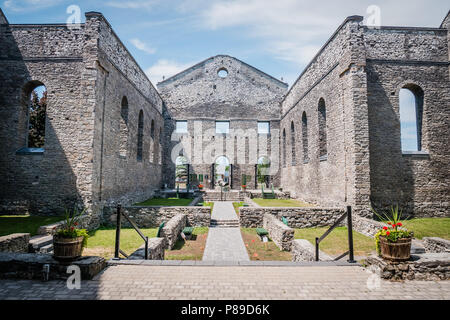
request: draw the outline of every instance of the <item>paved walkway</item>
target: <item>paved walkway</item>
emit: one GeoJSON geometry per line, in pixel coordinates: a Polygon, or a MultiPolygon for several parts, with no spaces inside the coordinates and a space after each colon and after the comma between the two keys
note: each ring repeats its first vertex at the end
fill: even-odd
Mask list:
{"type": "MultiPolygon", "coordinates": [[[[249,257],[241,235],[240,228],[220,227],[209,228],[209,230],[203,257],[203,261],[249,261],[249,257]]],[[[238,220],[238,218],[233,207],[232,202],[215,202],[214,205],[211,219],[219,222],[224,220],[228,221],[233,220],[238,220]]]]}
{"type": "Polygon", "coordinates": [[[198,299],[235,299],[298,300],[303,299],[352,300],[383,299],[398,300],[425,299],[450,300],[450,281],[435,282],[415,281],[400,283],[374,279],[372,273],[368,273],[361,267],[217,267],[149,266],[119,265],[109,267],[93,281],[81,281],[81,289],[68,290],[65,281],[54,281],[46,282],[26,280],[17,281],[11,280],[0,280],[0,299],[116,299],[131,300],[150,299],[177,300],[198,299]]]}
{"type": "Polygon", "coordinates": [[[227,202],[216,201],[214,204],[213,211],[211,217],[212,220],[239,220],[233,206],[233,202],[227,202]]]}

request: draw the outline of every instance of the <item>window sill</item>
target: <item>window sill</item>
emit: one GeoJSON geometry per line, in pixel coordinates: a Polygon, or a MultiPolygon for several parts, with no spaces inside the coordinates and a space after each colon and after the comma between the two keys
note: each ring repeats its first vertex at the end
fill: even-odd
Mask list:
{"type": "Polygon", "coordinates": [[[320,163],[321,162],[324,162],[328,160],[328,156],[326,155],[322,156],[319,158],[320,163]]]}
{"type": "Polygon", "coordinates": [[[428,152],[422,151],[403,151],[403,152],[402,156],[405,158],[422,159],[428,159],[430,158],[430,154],[428,152]]]}
{"type": "Polygon", "coordinates": [[[43,148],[29,148],[25,147],[16,151],[16,155],[43,155],[45,151],[45,149],[43,148]]]}

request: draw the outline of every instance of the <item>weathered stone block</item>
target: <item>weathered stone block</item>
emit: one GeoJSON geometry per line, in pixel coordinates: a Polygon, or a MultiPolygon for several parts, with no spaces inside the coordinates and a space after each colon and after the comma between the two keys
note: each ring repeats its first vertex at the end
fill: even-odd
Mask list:
{"type": "MultiPolygon", "coordinates": [[[[315,261],[315,249],[314,245],[307,240],[303,239],[298,239],[294,240],[293,239],[291,253],[292,251],[292,261],[297,262],[307,261],[308,262],[315,261]]],[[[319,250],[319,261],[325,261],[334,260],[330,256],[326,254],[319,250]]]]}
{"type": "Polygon", "coordinates": [[[172,249],[178,239],[179,235],[180,235],[182,230],[186,227],[187,221],[187,216],[182,214],[179,214],[174,217],[168,221],[162,229],[160,234],[160,238],[161,237],[165,238],[165,242],[166,248],[171,249],[172,249]]]}
{"type": "Polygon", "coordinates": [[[20,252],[27,253],[28,251],[28,245],[30,238],[30,234],[28,233],[15,233],[17,234],[13,234],[5,236],[0,237],[0,252],[20,252]]]}
{"type": "Polygon", "coordinates": [[[439,253],[450,252],[450,241],[448,240],[436,237],[424,237],[423,240],[423,244],[427,253],[439,253]]]}
{"type": "Polygon", "coordinates": [[[280,221],[275,217],[273,215],[265,214],[263,220],[263,227],[269,232],[269,236],[272,240],[281,250],[286,251],[290,251],[291,249],[292,242],[294,239],[294,229],[290,228],[280,221]]]}
{"type": "MultiPolygon", "coordinates": [[[[151,238],[150,240],[149,238],[148,251],[148,260],[164,260],[166,243],[166,239],[164,238],[151,238]]],[[[142,245],[142,246],[133,253],[130,255],[128,259],[133,260],[141,260],[145,258],[145,244],[142,245]]]]}

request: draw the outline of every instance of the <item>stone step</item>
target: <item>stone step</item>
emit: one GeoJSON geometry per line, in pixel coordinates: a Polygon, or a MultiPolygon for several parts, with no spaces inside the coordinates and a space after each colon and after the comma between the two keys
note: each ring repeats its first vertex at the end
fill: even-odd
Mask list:
{"type": "Polygon", "coordinates": [[[40,248],[39,253],[49,253],[47,254],[53,253],[53,243],[51,244],[49,244],[40,248]]]}
{"type": "Polygon", "coordinates": [[[32,237],[29,242],[29,252],[31,253],[40,252],[41,248],[46,247],[44,246],[52,245],[53,247],[53,236],[51,235],[38,235],[33,237],[32,237]]]}

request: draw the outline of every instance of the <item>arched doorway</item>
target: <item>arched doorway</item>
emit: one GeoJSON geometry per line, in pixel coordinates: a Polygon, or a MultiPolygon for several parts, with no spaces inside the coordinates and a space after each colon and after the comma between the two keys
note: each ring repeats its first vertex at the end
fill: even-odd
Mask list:
{"type": "Polygon", "coordinates": [[[270,169],[270,160],[266,157],[263,156],[258,159],[257,166],[257,177],[258,189],[262,184],[263,186],[268,188],[270,183],[270,173],[269,175],[270,169]]]}
{"type": "Polygon", "coordinates": [[[231,167],[229,159],[225,156],[221,156],[216,159],[215,164],[215,185],[220,186],[230,186],[231,180],[231,167]]]}
{"type": "Polygon", "coordinates": [[[187,188],[188,180],[188,161],[184,156],[180,156],[176,158],[175,177],[175,187],[183,188],[187,188]]]}

